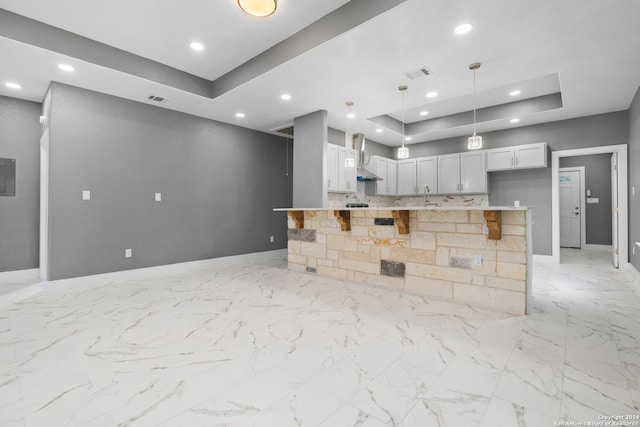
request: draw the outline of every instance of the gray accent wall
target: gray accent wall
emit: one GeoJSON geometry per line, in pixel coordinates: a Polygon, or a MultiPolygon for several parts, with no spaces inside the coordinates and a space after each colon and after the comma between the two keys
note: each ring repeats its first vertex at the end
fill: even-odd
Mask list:
{"type": "MultiPolygon", "coordinates": [[[[484,148],[495,148],[541,142],[547,142],[550,150],[562,150],[610,145],[625,144],[629,143],[629,113],[625,111],[616,112],[517,128],[493,132],[479,132],[483,137],[484,148]]],[[[552,255],[551,230],[551,167],[546,168],[489,173],[489,202],[493,205],[511,205],[516,199],[523,205],[533,206],[532,224],[533,228],[533,253],[541,255],[552,255]]],[[[409,145],[411,157],[421,157],[454,153],[466,151],[467,136],[409,145]]]]}
{"type": "Polygon", "coordinates": [[[595,155],[568,157],[559,158],[561,168],[567,167],[584,166],[585,170],[585,194],[582,195],[585,199],[586,244],[605,245],[612,245],[612,204],[611,181],[611,154],[599,154],[595,155]],[[598,198],[600,203],[586,203],[586,190],[591,191],[591,198],[598,198]]]}
{"type": "Polygon", "coordinates": [[[39,268],[39,218],[40,140],[41,128],[39,122],[41,107],[38,103],[0,96],[0,157],[16,159],[16,189],[15,196],[0,196],[0,272],[39,268]]]}
{"type": "Polygon", "coordinates": [[[293,207],[300,208],[312,208],[325,207],[327,203],[327,170],[326,166],[328,134],[328,125],[327,111],[321,110],[294,119],[294,132],[293,195],[293,207]]]}
{"type": "Polygon", "coordinates": [[[292,205],[292,176],[285,174],[292,158],[287,158],[288,139],[61,84],[53,83],[51,90],[50,154],[50,279],[58,279],[285,248],[287,243],[286,213],[273,213],[272,208],[292,205]],[[82,190],[91,190],[91,201],[82,201],[82,190]],[[162,193],[162,202],[153,201],[155,192],[162,193]],[[124,251],[132,248],[133,257],[126,260],[124,251]],[[268,242],[273,234],[276,243],[268,242]]]}
{"type": "Polygon", "coordinates": [[[629,154],[628,158],[629,166],[629,242],[630,245],[629,252],[630,261],[636,270],[640,271],[640,247],[636,246],[634,256],[632,249],[636,242],[640,242],[640,88],[639,88],[631,104],[628,112],[629,128],[629,154]],[[635,196],[632,192],[632,187],[635,187],[635,196]]]}

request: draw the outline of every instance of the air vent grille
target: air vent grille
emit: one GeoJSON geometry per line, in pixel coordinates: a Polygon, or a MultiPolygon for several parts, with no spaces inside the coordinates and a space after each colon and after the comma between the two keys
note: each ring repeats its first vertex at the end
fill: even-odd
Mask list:
{"type": "Polygon", "coordinates": [[[405,76],[411,80],[413,80],[431,75],[433,73],[426,67],[422,67],[418,69],[411,71],[405,73],[405,76]]]}
{"type": "Polygon", "coordinates": [[[149,100],[160,103],[166,103],[168,100],[169,99],[159,96],[154,95],[150,95],[146,98],[149,100]]]}

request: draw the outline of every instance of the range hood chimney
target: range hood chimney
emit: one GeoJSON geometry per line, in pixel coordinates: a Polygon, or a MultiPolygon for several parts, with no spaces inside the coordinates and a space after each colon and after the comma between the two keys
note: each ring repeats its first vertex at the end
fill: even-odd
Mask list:
{"type": "Polygon", "coordinates": [[[365,164],[365,138],[364,134],[355,134],[353,137],[353,145],[354,149],[358,152],[357,175],[357,180],[360,181],[370,182],[371,181],[382,181],[382,178],[374,174],[365,168],[369,161],[365,164]]]}

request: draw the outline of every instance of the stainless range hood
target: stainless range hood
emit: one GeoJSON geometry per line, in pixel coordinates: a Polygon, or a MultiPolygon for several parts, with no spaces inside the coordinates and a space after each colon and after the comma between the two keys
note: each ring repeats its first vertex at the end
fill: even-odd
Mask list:
{"type": "Polygon", "coordinates": [[[355,134],[353,137],[353,143],[354,149],[358,152],[357,175],[357,180],[360,181],[370,182],[373,181],[382,181],[382,178],[373,173],[366,169],[365,160],[365,136],[362,134],[355,134]]]}

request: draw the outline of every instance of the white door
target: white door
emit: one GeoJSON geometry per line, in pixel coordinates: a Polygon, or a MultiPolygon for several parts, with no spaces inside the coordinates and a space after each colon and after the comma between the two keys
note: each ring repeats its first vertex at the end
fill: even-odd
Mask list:
{"type": "Polygon", "coordinates": [[[48,195],[49,193],[49,130],[47,129],[41,138],[40,143],[41,150],[40,163],[40,229],[39,252],[39,272],[41,280],[48,280],[48,239],[49,209],[48,205],[49,199],[48,195]]]}
{"type": "Polygon", "coordinates": [[[611,158],[611,165],[612,207],[612,254],[614,267],[619,269],[619,232],[618,217],[619,213],[618,192],[618,173],[617,160],[618,154],[614,152],[611,158]]]}
{"type": "Polygon", "coordinates": [[[560,247],[581,248],[581,237],[580,230],[581,226],[580,211],[580,175],[579,171],[560,171],[559,176],[560,219],[560,247]]]}

